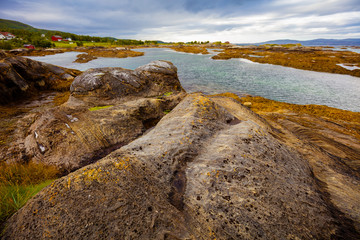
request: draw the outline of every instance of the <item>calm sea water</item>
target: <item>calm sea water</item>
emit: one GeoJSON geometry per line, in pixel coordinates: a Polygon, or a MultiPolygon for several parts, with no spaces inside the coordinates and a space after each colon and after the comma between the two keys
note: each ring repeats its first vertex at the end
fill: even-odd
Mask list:
{"type": "Polygon", "coordinates": [[[99,58],[88,63],[83,64],[77,63],[72,63],[76,58],[77,52],[70,52],[42,57],[29,57],[29,58],[69,68],[84,70],[91,68],[104,67],[118,67],[134,69],[151,61],[156,60],[167,60],[172,62],[178,69],[179,78],[184,88],[189,92],[200,91],[206,93],[210,93],[233,92],[239,94],[247,94],[256,95],[275,100],[299,104],[316,104],[354,111],[360,111],[360,78],[345,75],[325,73],[301,70],[269,64],[258,64],[245,59],[217,60],[212,60],[210,55],[199,55],[183,53],[179,53],[169,49],[139,49],[136,51],[142,51],[146,54],[141,57],[119,59],[117,58],[99,58]]]}

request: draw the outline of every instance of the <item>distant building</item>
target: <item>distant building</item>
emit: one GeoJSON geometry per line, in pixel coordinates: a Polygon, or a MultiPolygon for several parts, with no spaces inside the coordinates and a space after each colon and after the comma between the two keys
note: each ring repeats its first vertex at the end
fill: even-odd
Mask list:
{"type": "Polygon", "coordinates": [[[41,37],[45,37],[45,34],[41,34],[41,37]]]}
{"type": "Polygon", "coordinates": [[[63,38],[61,36],[55,35],[51,37],[51,40],[54,41],[63,41],[63,38]]]}
{"type": "Polygon", "coordinates": [[[0,32],[0,39],[5,39],[9,40],[15,38],[15,35],[12,34],[8,32],[0,32]]]}
{"type": "Polygon", "coordinates": [[[30,44],[25,44],[22,46],[28,49],[35,49],[35,46],[30,44]]]}

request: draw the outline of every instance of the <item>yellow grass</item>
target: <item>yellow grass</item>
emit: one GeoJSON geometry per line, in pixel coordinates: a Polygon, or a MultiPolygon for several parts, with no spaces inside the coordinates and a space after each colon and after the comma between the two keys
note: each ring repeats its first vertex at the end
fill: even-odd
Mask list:
{"type": "Polygon", "coordinates": [[[33,196],[50,183],[59,176],[59,171],[55,167],[46,165],[39,163],[30,162],[25,164],[16,163],[10,164],[4,163],[0,163],[0,226],[13,214],[20,208],[33,196]]]}

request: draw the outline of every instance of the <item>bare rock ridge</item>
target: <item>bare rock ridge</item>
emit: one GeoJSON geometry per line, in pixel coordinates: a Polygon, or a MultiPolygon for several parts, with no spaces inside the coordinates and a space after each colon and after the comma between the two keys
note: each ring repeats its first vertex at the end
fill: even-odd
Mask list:
{"type": "MultiPolygon", "coordinates": [[[[152,130],[96,162],[57,180],[34,197],[7,222],[3,239],[359,239],[359,233],[355,230],[354,221],[348,218],[327,199],[326,188],[317,180],[307,159],[290,145],[283,142],[283,134],[275,129],[265,120],[231,98],[219,97],[208,97],[198,93],[188,95],[168,114],[163,117],[152,130]]],[[[126,104],[114,111],[118,113],[130,107],[126,104]]],[[[97,88],[89,88],[92,95],[97,88]]],[[[70,98],[71,106],[76,106],[70,98]]],[[[73,92],[77,81],[73,85],[73,92]]]]}
{"type": "Polygon", "coordinates": [[[73,80],[81,72],[77,70],[66,69],[53,65],[44,63],[21,57],[7,57],[3,52],[0,56],[0,104],[5,104],[34,95],[40,91],[45,90],[58,90],[62,91],[67,90],[73,80]]]}
{"type": "Polygon", "coordinates": [[[57,166],[66,173],[74,170],[96,161],[112,151],[128,143],[144,133],[148,129],[152,127],[169,111],[176,106],[185,95],[177,76],[177,69],[172,63],[161,61],[156,61],[138,68],[134,71],[120,68],[111,68],[91,69],[76,77],[71,86],[71,94],[68,102],[58,107],[29,113],[18,122],[18,128],[15,135],[15,139],[3,157],[9,161],[29,160],[30,159],[57,166]]]}

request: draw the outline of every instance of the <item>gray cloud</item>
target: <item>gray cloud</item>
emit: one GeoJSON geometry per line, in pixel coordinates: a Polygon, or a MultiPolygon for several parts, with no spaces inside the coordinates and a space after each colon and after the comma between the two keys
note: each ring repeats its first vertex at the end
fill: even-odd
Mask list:
{"type": "Polygon", "coordinates": [[[321,1],[307,0],[254,0],[180,0],[176,1],[160,0],[76,0],[65,0],[61,1],[49,0],[2,0],[0,4],[0,18],[16,20],[32,25],[39,28],[54,29],[76,33],[103,36],[112,36],[120,38],[155,39],[168,41],[215,40],[238,42],[253,42],[284,38],[293,38],[301,40],[317,38],[342,38],[347,36],[360,37],[359,29],[360,23],[360,7],[359,0],[325,0],[321,1]]]}

